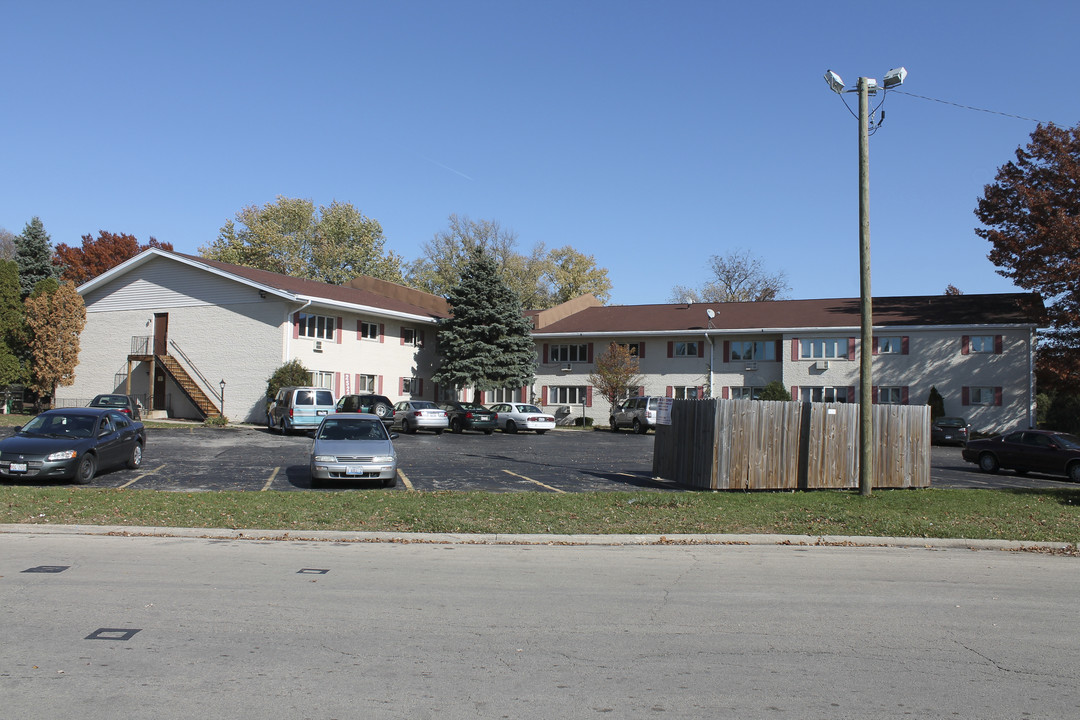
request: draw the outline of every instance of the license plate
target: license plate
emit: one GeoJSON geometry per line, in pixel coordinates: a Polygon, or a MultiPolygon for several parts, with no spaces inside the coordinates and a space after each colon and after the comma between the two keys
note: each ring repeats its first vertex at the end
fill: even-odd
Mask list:
{"type": "Polygon", "coordinates": [[[363,468],[358,467],[346,466],[346,475],[360,475],[364,474],[363,468]]]}
{"type": "Polygon", "coordinates": [[[328,410],[317,410],[316,413],[317,416],[323,416],[328,414],[328,410]]]}
{"type": "Polygon", "coordinates": [[[9,468],[11,472],[27,472],[27,463],[17,463],[11,462],[9,468]]]}

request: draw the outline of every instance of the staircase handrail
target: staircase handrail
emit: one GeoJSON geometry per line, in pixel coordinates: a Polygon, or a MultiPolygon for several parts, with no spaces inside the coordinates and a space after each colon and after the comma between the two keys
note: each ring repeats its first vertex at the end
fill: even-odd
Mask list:
{"type": "Polygon", "coordinates": [[[189,370],[195,374],[203,384],[203,390],[209,389],[209,394],[218,401],[219,408],[222,399],[220,394],[195,365],[174,340],[170,339],[168,344],[184,362],[189,370]]]}

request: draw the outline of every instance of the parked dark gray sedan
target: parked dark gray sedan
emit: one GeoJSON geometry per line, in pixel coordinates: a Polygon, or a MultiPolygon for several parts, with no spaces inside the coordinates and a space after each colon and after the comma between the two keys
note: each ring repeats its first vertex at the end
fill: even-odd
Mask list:
{"type": "Polygon", "coordinates": [[[0,440],[0,476],[10,479],[26,478],[41,479],[72,479],[81,484],[89,483],[98,470],[123,465],[133,469],[140,466],[146,441],[144,425],[113,409],[99,408],[67,408],[47,411],[37,416],[16,431],[14,436],[0,440]]]}

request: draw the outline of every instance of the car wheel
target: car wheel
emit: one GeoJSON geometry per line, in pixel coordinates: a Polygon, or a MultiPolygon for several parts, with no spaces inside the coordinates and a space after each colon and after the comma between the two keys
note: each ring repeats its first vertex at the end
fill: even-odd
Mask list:
{"type": "Polygon", "coordinates": [[[493,432],[493,430],[491,429],[485,429],[484,432],[485,435],[491,435],[493,432]]]}
{"type": "Polygon", "coordinates": [[[619,429],[616,422],[614,417],[609,418],[610,428],[612,432],[618,432],[619,429]]]}
{"type": "Polygon", "coordinates": [[[517,428],[516,423],[512,420],[508,420],[505,427],[505,431],[512,434],[517,432],[517,428]]]}
{"type": "Polygon", "coordinates": [[[438,428],[433,430],[436,435],[440,435],[443,433],[443,429],[441,428],[438,428]]]}
{"type": "Polygon", "coordinates": [[[633,423],[633,428],[635,433],[640,434],[645,434],[647,431],[647,427],[642,424],[639,419],[635,419],[633,423]]]}
{"type": "Polygon", "coordinates": [[[1073,462],[1067,469],[1069,479],[1074,482],[1080,482],[1080,462],[1073,462]]]}
{"type": "Polygon", "coordinates": [[[398,482],[396,472],[393,478],[383,479],[383,487],[389,488],[396,486],[398,482]]]}
{"type": "Polygon", "coordinates": [[[415,434],[416,430],[407,420],[403,420],[401,424],[403,432],[410,434],[415,434]]]}
{"type": "Polygon", "coordinates": [[[143,448],[141,443],[136,442],[127,461],[127,467],[131,469],[136,469],[140,467],[142,460],[143,448]]]}
{"type": "Polygon", "coordinates": [[[79,484],[87,484],[92,480],[96,472],[97,466],[96,459],[94,455],[90,453],[85,453],[79,462],[76,470],[75,481],[79,484]]]}
{"type": "Polygon", "coordinates": [[[392,414],[393,410],[392,408],[384,403],[378,403],[374,409],[374,414],[381,418],[387,418],[392,414]]]}
{"type": "Polygon", "coordinates": [[[459,418],[455,418],[451,424],[451,429],[455,434],[459,434],[463,432],[462,424],[459,418]]]}
{"type": "Polygon", "coordinates": [[[998,472],[1000,466],[995,456],[991,453],[984,453],[978,457],[979,459],[978,463],[981,471],[993,474],[998,472]]]}

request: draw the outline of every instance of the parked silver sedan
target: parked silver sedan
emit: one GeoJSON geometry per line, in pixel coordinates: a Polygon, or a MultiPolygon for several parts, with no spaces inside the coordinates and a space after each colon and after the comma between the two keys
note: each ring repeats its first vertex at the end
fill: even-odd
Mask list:
{"type": "Polygon", "coordinates": [[[394,407],[394,425],[400,428],[405,433],[414,433],[419,429],[429,429],[434,431],[436,435],[440,435],[449,425],[448,413],[431,401],[410,400],[398,402],[394,407]]]}
{"type": "Polygon", "coordinates": [[[339,481],[368,479],[381,481],[384,486],[391,487],[397,484],[397,459],[392,440],[397,435],[389,435],[379,416],[371,414],[355,414],[338,413],[324,417],[315,432],[310,454],[310,475],[313,486],[321,481],[335,480],[339,481]]]}

